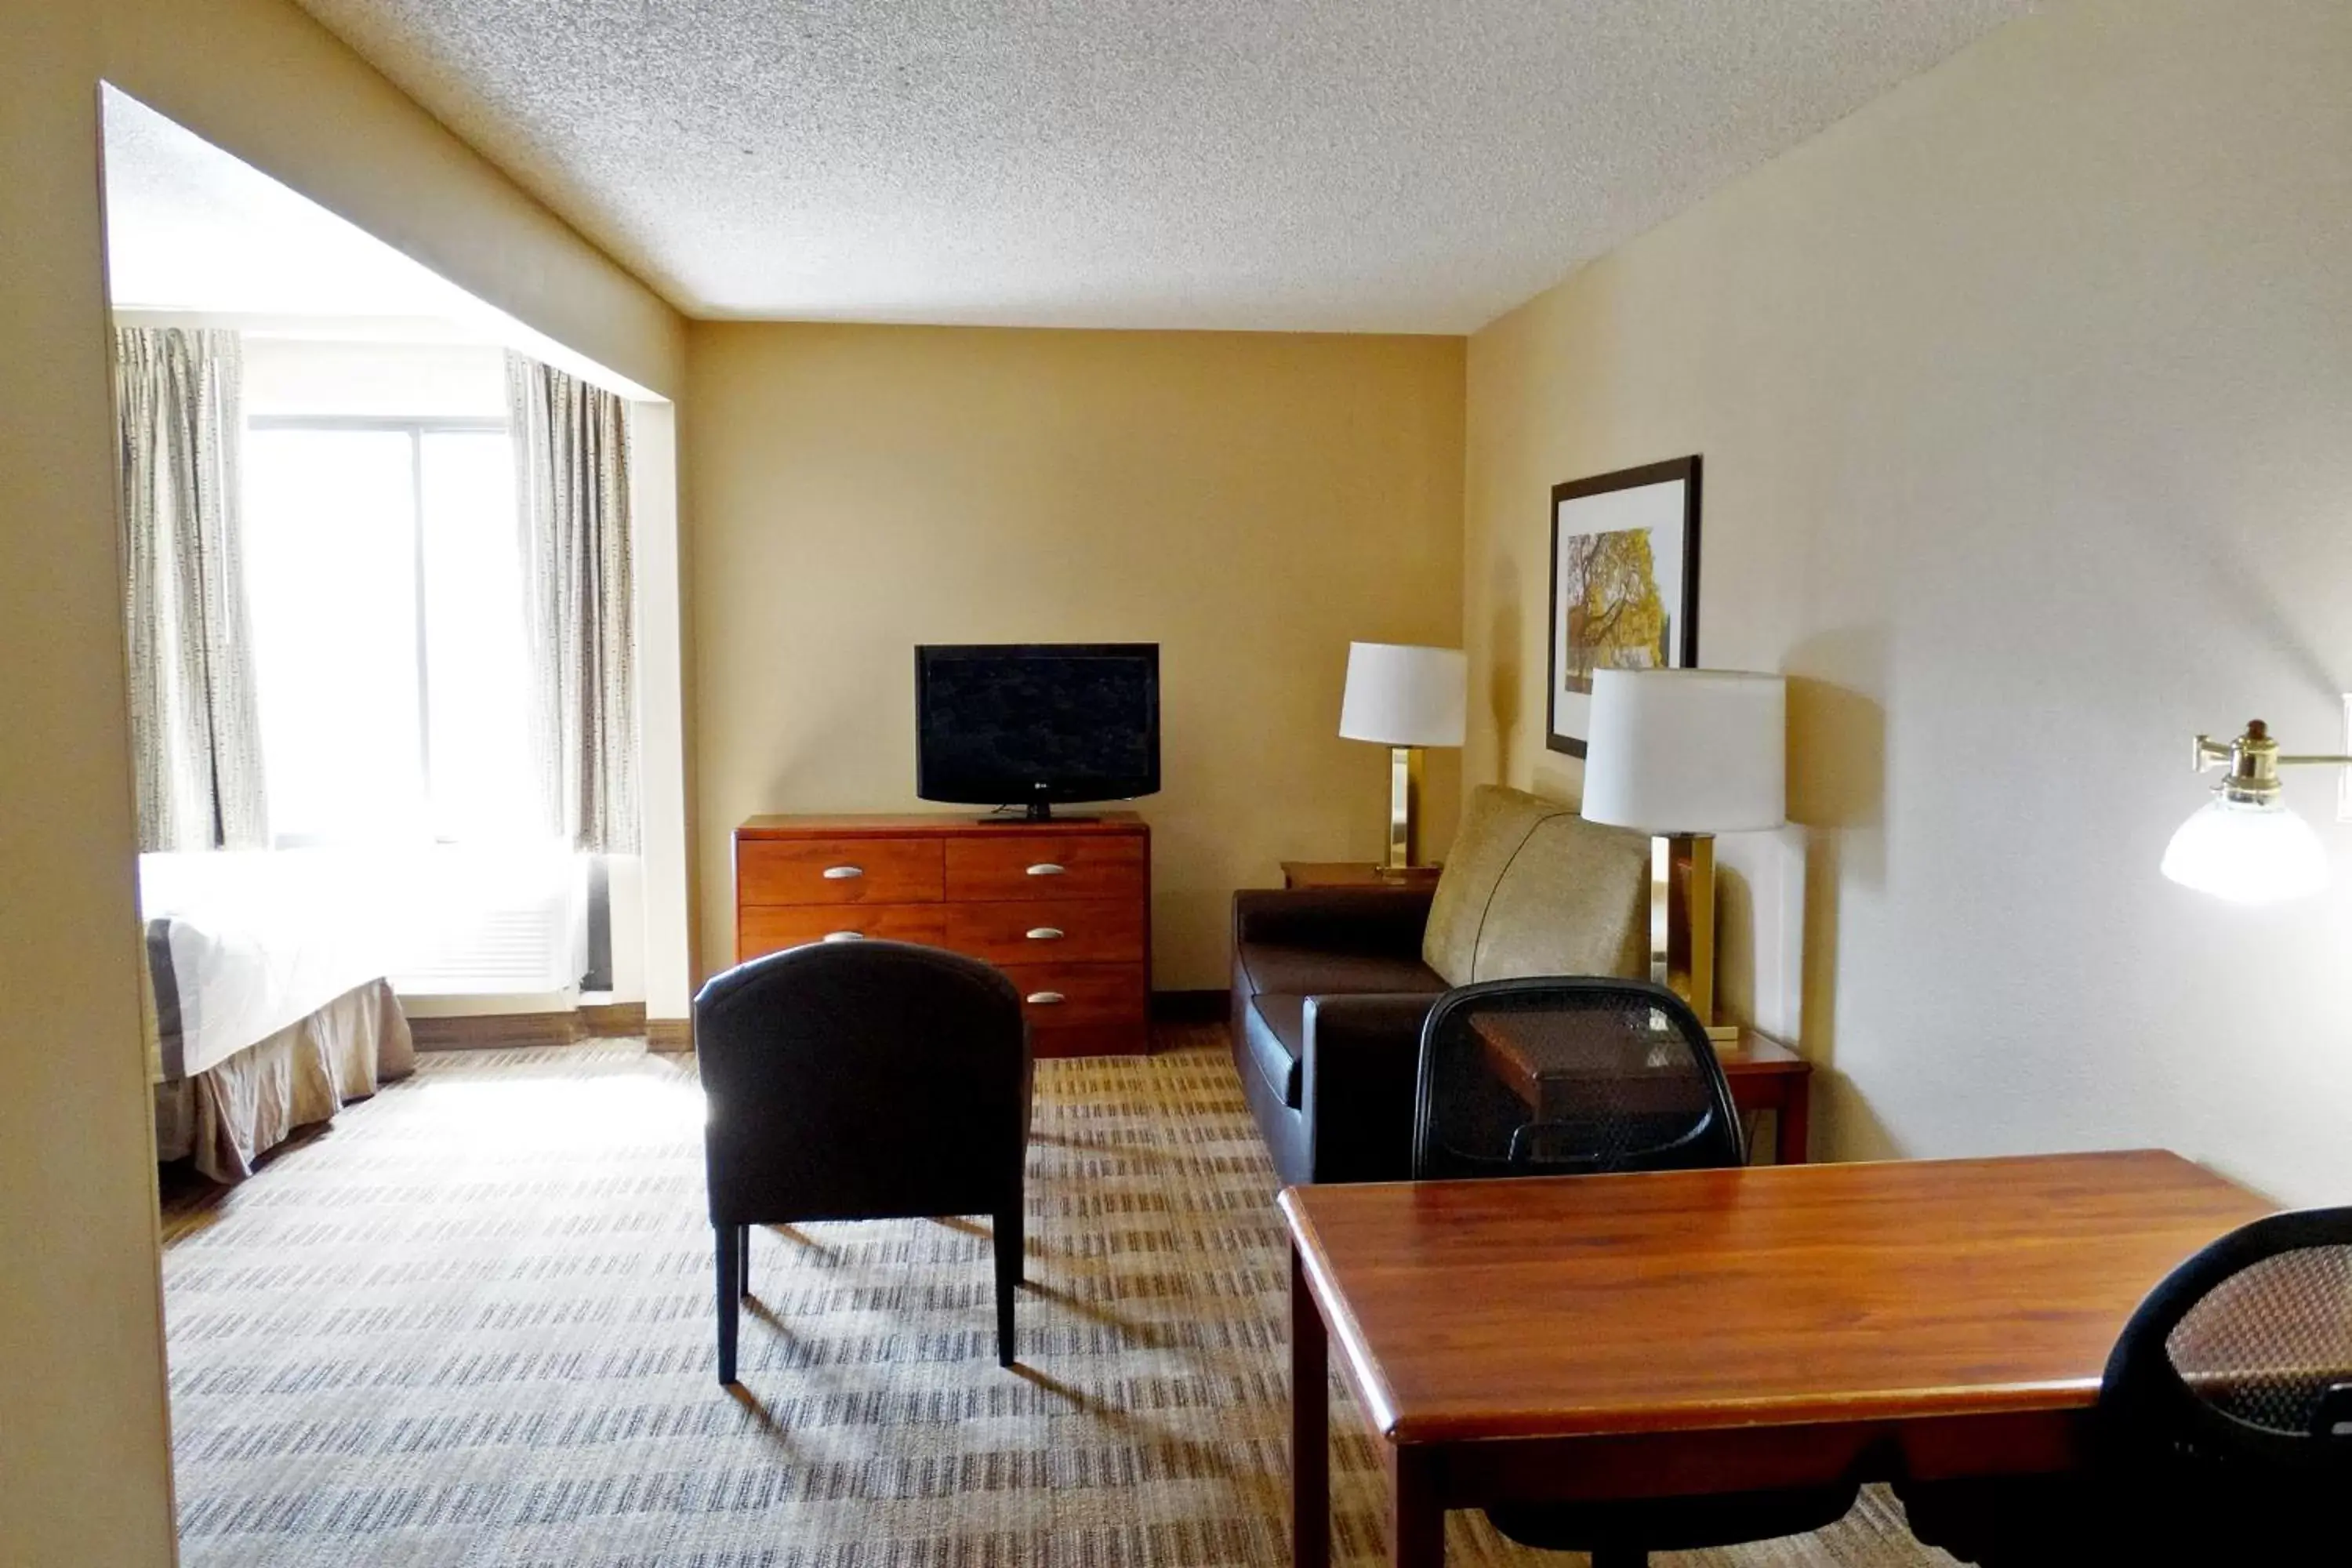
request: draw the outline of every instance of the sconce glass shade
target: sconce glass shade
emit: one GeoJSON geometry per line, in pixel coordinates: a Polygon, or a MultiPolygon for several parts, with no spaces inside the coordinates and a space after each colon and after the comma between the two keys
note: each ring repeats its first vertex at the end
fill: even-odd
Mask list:
{"type": "Polygon", "coordinates": [[[2190,816],[2172,837],[2160,864],[2164,876],[2186,887],[2237,903],[2260,904],[2308,896],[2326,887],[2331,873],[2325,846],[2314,829],[2297,814],[2274,802],[2262,805],[2233,801],[2218,793],[2211,801],[2190,816]]]}

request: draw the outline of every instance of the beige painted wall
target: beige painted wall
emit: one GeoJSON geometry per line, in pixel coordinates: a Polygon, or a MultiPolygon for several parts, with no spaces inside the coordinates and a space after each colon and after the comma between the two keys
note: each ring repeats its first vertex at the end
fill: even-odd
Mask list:
{"type": "Polygon", "coordinates": [[[97,83],[105,78],[420,258],[534,326],[658,390],[677,388],[684,334],[669,310],[496,173],[285,0],[96,0],[72,5],[8,0],[0,13],[0,1077],[10,1088],[0,1099],[0,1563],[155,1565],[173,1558],[150,1118],[138,1022],[136,931],[99,184],[97,83]]]}
{"type": "MultiPolygon", "coordinates": [[[[1146,640],[1163,644],[1163,793],[1140,804],[1154,827],[1156,982],[1164,989],[1223,986],[1230,891],[1276,881],[1282,857],[1375,858],[1385,829],[1386,752],[1335,736],[1347,643],[1352,638],[1456,644],[1460,626],[1461,339],[1047,331],[696,323],[691,334],[687,464],[697,630],[703,945],[707,965],[731,953],[730,830],[753,812],[913,809],[912,647],[920,641],[1146,640]]],[[[1451,753],[1435,764],[1431,816],[1449,829],[1455,808],[1451,753]]]]}
{"type": "Polygon", "coordinates": [[[2294,750],[2335,750],[2343,736],[2336,693],[2352,686],[2352,10],[2338,0],[2077,0],[2012,26],[1476,334],[1469,351],[1465,623],[1475,670],[1470,771],[1574,795],[1575,766],[1541,750],[1547,488],[1557,480],[1694,451],[1706,458],[1701,658],[1792,676],[1791,830],[1724,841],[1734,879],[1727,988],[1830,1068],[1825,1142],[1840,1156],[2168,1144],[2298,1201],[2352,1197],[2352,994],[2341,983],[2352,926],[2352,826],[2335,826],[2332,774],[2306,773],[2289,790],[2337,856],[2336,890],[2303,906],[2250,912],[2189,894],[2157,875],[2167,835],[2203,797],[2185,766],[2188,736],[2264,715],[2294,750]]]}

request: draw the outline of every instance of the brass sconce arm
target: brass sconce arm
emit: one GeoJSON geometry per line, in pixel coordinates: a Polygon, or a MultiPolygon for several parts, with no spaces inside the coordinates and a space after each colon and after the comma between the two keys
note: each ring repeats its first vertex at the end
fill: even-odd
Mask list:
{"type": "Polygon", "coordinates": [[[2215,741],[2210,735],[2200,732],[2195,736],[2192,744],[2192,771],[2202,773],[2229,763],[2232,748],[2228,744],[2215,741]]]}
{"type": "Polygon", "coordinates": [[[2226,744],[2200,732],[2193,742],[2192,767],[2198,773],[2226,765],[2230,773],[2217,788],[2225,798],[2246,805],[2265,805],[2275,801],[2281,789],[2276,769],[2288,765],[2326,765],[2352,766],[2352,754],[2281,754],[2263,721],[2252,720],[2241,737],[2226,744]]]}

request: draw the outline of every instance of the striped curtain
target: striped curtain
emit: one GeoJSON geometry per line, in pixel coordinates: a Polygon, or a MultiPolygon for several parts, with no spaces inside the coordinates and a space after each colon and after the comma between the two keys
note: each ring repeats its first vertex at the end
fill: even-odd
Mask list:
{"type": "Polygon", "coordinates": [[[548,823],[573,848],[594,853],[635,853],[639,845],[634,595],[630,529],[627,415],[624,399],[525,356],[509,353],[507,363],[522,538],[527,635],[532,668],[532,744],[548,823]]]}
{"type": "Polygon", "coordinates": [[[116,384],[131,721],[142,850],[175,851],[266,847],[268,828],[251,638],[240,550],[238,453],[243,430],[241,350],[236,332],[182,329],[120,328],[116,334],[116,384]]]}

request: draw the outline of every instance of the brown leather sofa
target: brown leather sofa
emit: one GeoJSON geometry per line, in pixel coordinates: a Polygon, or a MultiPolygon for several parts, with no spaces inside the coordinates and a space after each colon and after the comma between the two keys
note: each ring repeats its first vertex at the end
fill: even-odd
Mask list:
{"type": "Polygon", "coordinates": [[[1434,893],[1406,889],[1242,890],[1234,900],[1232,1039],[1245,1095],[1284,1184],[1407,1179],[1410,1175],[1414,1088],[1422,1024],[1435,998],[1453,984],[1538,974],[1646,974],[1649,840],[1642,835],[1587,823],[1567,806],[1517,791],[1486,785],[1474,792],[1434,893]]]}

